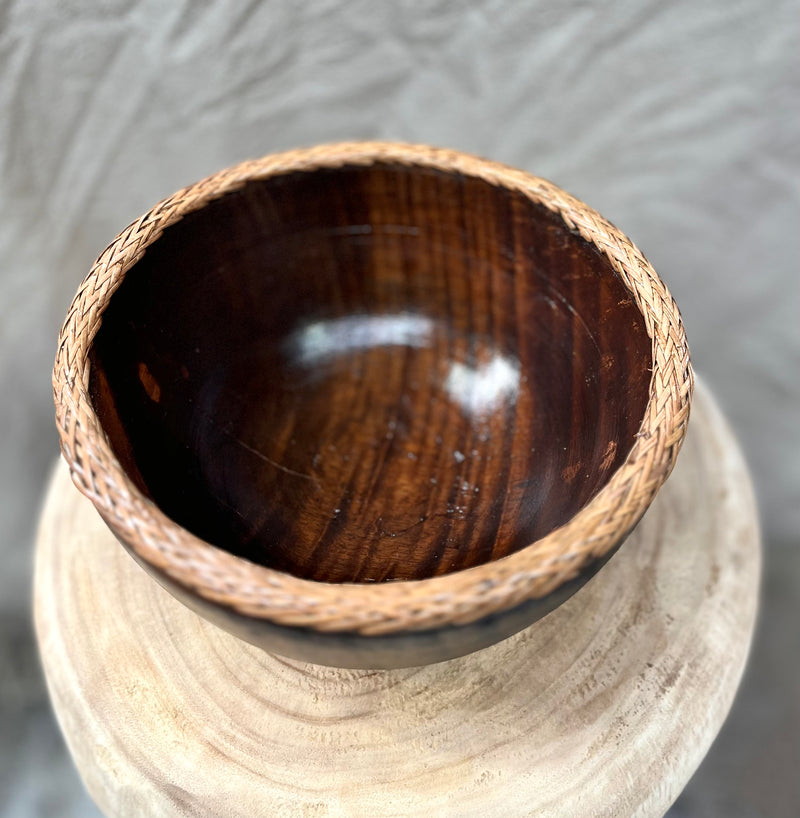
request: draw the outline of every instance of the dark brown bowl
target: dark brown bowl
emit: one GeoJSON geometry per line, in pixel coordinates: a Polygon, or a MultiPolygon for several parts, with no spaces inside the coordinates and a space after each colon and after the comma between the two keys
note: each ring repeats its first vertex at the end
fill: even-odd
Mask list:
{"type": "Polygon", "coordinates": [[[103,254],[77,296],[65,325],[55,371],[56,404],[65,455],[79,484],[130,552],[180,599],[238,635],[279,653],[326,664],[377,667],[428,663],[468,652],[509,635],[555,607],[590,576],[636,523],[672,467],[687,421],[692,372],[679,315],[663,284],[628,240],[591,210],[543,180],[462,154],[404,145],[351,143],[279,155],[231,169],[174,195],[129,228],[103,254]]]}

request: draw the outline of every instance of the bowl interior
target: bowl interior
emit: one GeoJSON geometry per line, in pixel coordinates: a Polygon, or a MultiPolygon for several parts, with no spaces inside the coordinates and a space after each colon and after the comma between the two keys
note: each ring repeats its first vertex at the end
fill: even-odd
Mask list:
{"type": "Polygon", "coordinates": [[[553,214],[522,195],[474,178],[428,169],[381,164],[293,173],[248,183],[170,226],[131,269],[106,308],[90,352],[92,401],[123,468],[174,521],[213,544],[258,563],[322,582],[358,582],[419,579],[459,570],[511,554],[567,521],[599,491],[627,455],[642,420],[648,396],[652,349],[642,317],[606,258],[553,214]]]}

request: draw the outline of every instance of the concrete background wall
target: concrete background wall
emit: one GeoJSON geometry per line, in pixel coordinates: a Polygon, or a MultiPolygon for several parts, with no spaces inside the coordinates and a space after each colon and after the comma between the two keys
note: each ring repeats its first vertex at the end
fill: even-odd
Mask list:
{"type": "Polygon", "coordinates": [[[795,552],[800,537],[800,329],[800,125],[800,4],[794,0],[561,2],[496,0],[473,2],[322,0],[318,2],[158,2],[154,0],[0,0],[0,498],[0,608],[10,645],[25,628],[29,599],[31,538],[44,475],[57,450],[49,381],[57,331],[81,277],[116,232],[174,189],[242,159],[290,147],[348,138],[382,138],[431,143],[476,152],[549,178],[598,209],[633,238],[668,283],[683,311],[696,367],[711,384],[739,434],[755,476],[770,553],[795,552]]]}

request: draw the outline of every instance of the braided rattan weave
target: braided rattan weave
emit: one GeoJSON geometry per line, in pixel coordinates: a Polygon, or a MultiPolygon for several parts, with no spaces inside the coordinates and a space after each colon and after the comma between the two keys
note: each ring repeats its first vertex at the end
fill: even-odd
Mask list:
{"type": "Polygon", "coordinates": [[[167,198],[124,230],[102,253],[82,283],[69,310],[60,335],[53,377],[56,416],[62,449],[77,487],[90,498],[110,527],[141,558],[198,595],[252,617],[324,631],[351,631],[375,635],[469,623],[528,599],[545,595],[576,574],[585,563],[608,552],[637,522],[672,469],[687,428],[693,377],[683,325],[672,296],[641,253],[620,231],[587,206],[546,181],[507,167],[453,151],[393,143],[347,143],[277,154],[222,171],[167,198]],[[648,405],[637,438],[626,460],[594,498],[566,524],[509,557],[458,572],[425,580],[379,584],[329,584],[300,579],[238,558],[201,540],[171,520],[135,487],[116,459],[89,398],[89,350],[109,300],[127,272],[170,224],[251,180],[291,172],[346,165],[367,165],[378,162],[391,162],[461,173],[519,192],[561,216],[568,227],[596,246],[619,274],[641,312],[652,344],[652,372],[648,405]]]}

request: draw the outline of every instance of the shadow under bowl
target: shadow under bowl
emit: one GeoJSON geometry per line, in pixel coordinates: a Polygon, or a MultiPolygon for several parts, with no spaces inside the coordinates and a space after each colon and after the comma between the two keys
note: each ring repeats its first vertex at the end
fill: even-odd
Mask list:
{"type": "MultiPolygon", "coordinates": [[[[233,633],[284,655],[332,665],[377,667],[422,664],[463,654],[504,638],[560,604],[613,552],[655,493],[624,514],[615,496],[619,527],[593,549],[589,518],[580,528],[580,513],[602,501],[615,474],[630,460],[648,417],[655,349],[637,292],[601,243],[582,234],[567,207],[597,215],[545,182],[469,157],[408,146],[331,146],[333,161],[302,151],[224,172],[167,200],[121,236],[89,275],[112,283],[99,297],[80,292],[102,320],[84,340],[87,429],[83,447],[64,445],[72,470],[94,444],[112,498],[92,496],[104,518],[134,556],[179,598],[233,633]],[[507,562],[527,550],[527,581],[515,588],[507,562]],[[574,553],[554,536],[570,524],[581,548],[574,553]],[[132,229],[145,238],[130,250],[132,229]]],[[[650,469],[656,490],[670,470],[673,455],[650,469]]]]}

